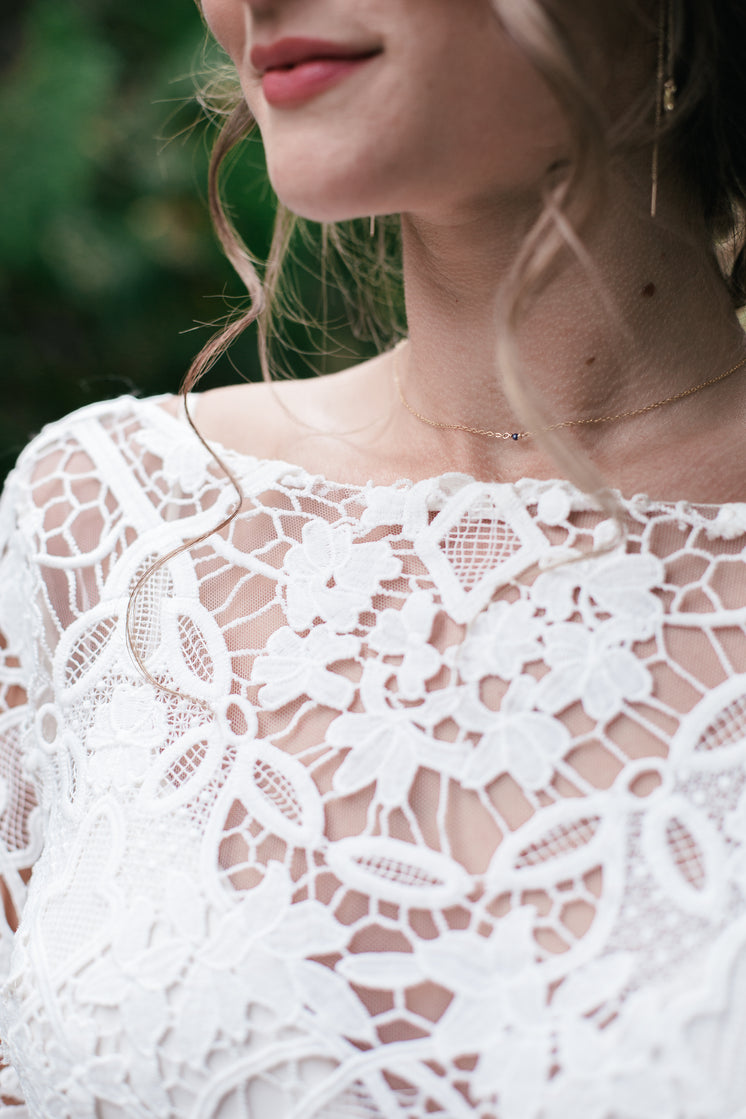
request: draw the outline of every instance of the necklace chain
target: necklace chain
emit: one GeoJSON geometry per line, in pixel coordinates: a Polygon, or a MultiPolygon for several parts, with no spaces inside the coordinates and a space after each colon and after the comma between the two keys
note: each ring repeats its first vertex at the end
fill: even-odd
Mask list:
{"type": "MultiPolygon", "coordinates": [[[[563,421],[552,424],[540,430],[545,431],[554,431],[576,426],[601,424],[636,417],[693,395],[728,378],[746,364],[746,356],[743,359],[724,372],[697,385],[668,397],[631,410],[599,417],[583,418],[563,421]]],[[[488,438],[515,441],[534,437],[537,433],[528,431],[502,432],[435,420],[420,413],[407,401],[402,388],[398,368],[398,349],[393,355],[393,377],[401,403],[407,411],[420,421],[433,428],[463,432],[488,438]]]]}

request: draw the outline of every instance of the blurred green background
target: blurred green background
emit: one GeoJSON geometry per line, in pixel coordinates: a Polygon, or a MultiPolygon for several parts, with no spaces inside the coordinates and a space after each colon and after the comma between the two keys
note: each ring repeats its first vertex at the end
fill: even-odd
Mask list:
{"type": "MultiPolygon", "coordinates": [[[[129,392],[145,395],[177,390],[192,358],[220,320],[239,302],[244,290],[217,247],[210,226],[205,197],[208,154],[215,130],[205,120],[194,96],[199,75],[216,57],[191,0],[4,0],[0,22],[0,370],[0,477],[12,464],[22,446],[44,423],[88,402],[129,392]]],[[[245,239],[261,258],[267,251],[275,205],[265,178],[260,141],[251,138],[229,179],[229,200],[245,239]]],[[[210,385],[260,374],[251,335],[239,342],[209,376],[210,385]]],[[[301,288],[315,285],[309,261],[299,271],[301,288]]]]}

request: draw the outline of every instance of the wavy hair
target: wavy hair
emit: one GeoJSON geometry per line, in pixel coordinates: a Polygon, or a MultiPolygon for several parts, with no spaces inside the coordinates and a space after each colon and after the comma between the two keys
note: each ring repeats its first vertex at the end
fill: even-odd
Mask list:
{"type": "MultiPolygon", "coordinates": [[[[610,163],[620,151],[652,143],[656,82],[653,48],[649,79],[620,119],[609,121],[600,105],[596,74],[591,74],[574,35],[578,13],[592,23],[599,6],[592,0],[491,0],[496,16],[551,89],[567,119],[572,137],[568,173],[546,192],[543,207],[502,287],[496,333],[501,339],[498,366],[509,395],[523,417],[536,416],[536,403],[521,387],[514,339],[525,310],[541,291],[561,256],[569,252],[592,270],[582,237],[587,222],[602,203],[610,163]]],[[[674,0],[676,76],[680,92],[677,113],[665,120],[663,140],[670,162],[695,191],[735,307],[746,305],[746,256],[744,252],[744,215],[746,203],[746,7],[738,0],[674,0]]],[[[216,232],[227,257],[248,290],[248,305],[200,349],[181,387],[186,395],[248,324],[258,323],[260,362],[265,378],[271,378],[267,342],[275,320],[298,311],[282,288],[283,265],[295,231],[305,226],[280,203],[270,252],[262,267],[241,239],[225,205],[221,178],[226,159],[256,126],[229,68],[200,95],[203,106],[222,123],[212,154],[209,175],[209,205],[216,232]]],[[[383,348],[402,334],[396,289],[400,274],[397,241],[386,222],[371,242],[359,221],[322,227],[322,259],[327,276],[340,280],[359,328],[383,348]],[[351,292],[350,277],[360,278],[351,292]]],[[[597,28],[609,50],[631,20],[637,22],[654,47],[659,0],[618,0],[601,15],[609,26],[597,28]]]]}
{"type": "MultiPolygon", "coordinates": [[[[609,172],[617,156],[650,146],[655,138],[657,85],[655,59],[661,6],[670,0],[611,0],[599,16],[598,0],[490,0],[502,25],[549,86],[568,122],[571,140],[569,160],[545,191],[543,207],[524,240],[496,301],[496,367],[506,393],[516,411],[574,483],[597,496],[602,508],[618,522],[620,513],[593,466],[560,431],[545,430],[552,426],[522,373],[517,334],[526,312],[569,253],[592,275],[595,267],[582,239],[585,228],[604,201],[609,172]],[[577,39],[579,18],[601,42],[603,61],[618,55],[633,33],[650,41],[650,72],[618,117],[610,119],[598,94],[605,75],[587,71],[589,53],[577,39]]],[[[663,121],[659,135],[664,173],[683,175],[697,201],[735,308],[746,305],[746,6],[741,0],[673,0],[676,80],[680,92],[676,112],[663,121]]],[[[246,287],[249,302],[198,352],[182,384],[186,414],[199,440],[205,442],[189,416],[187,397],[215,361],[252,322],[258,325],[260,363],[265,379],[272,380],[268,344],[275,320],[298,312],[282,286],[283,268],[293,238],[304,225],[280,203],[268,259],[261,265],[240,237],[225,203],[222,176],[228,158],[256,127],[231,68],[224,68],[199,95],[204,108],[220,125],[209,167],[209,204],[214,227],[227,257],[246,287]]],[[[385,220],[372,240],[360,221],[322,227],[322,258],[326,274],[341,281],[356,322],[383,349],[403,334],[397,291],[400,280],[400,247],[391,218],[385,220]]],[[[131,596],[127,627],[132,655],[149,678],[134,641],[132,622],[136,601],[147,580],[175,555],[210,537],[211,531],[176,548],[142,575],[131,596]]],[[[215,456],[236,490],[237,506],[212,532],[224,529],[239,512],[243,492],[227,466],[215,456]]]]}

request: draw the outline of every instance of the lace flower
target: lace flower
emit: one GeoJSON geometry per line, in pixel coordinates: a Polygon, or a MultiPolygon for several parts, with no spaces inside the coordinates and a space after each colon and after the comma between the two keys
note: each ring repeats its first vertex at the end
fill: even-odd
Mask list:
{"type": "Polygon", "coordinates": [[[603,556],[564,565],[539,575],[532,588],[532,598],[536,607],[543,608],[551,621],[565,621],[579,610],[589,624],[597,612],[627,619],[635,624],[637,637],[648,635],[663,611],[662,602],[653,592],[664,582],[664,566],[657,557],[647,554],[614,554],[603,556]]]}
{"type": "Polygon", "coordinates": [[[258,694],[264,708],[275,710],[304,695],[324,706],[344,710],[352,700],[356,685],[341,674],[329,671],[329,664],[354,658],[359,651],[360,641],[352,636],[340,636],[324,625],[314,627],[304,638],[288,627],[277,630],[268,640],[265,653],[256,659],[252,675],[253,682],[262,684],[258,694]]]}
{"type": "Polygon", "coordinates": [[[400,609],[387,609],[379,617],[375,628],[367,640],[371,648],[385,655],[400,656],[404,659],[396,670],[399,694],[402,698],[415,700],[422,697],[425,691],[425,683],[437,673],[441,665],[441,657],[438,651],[428,643],[434,619],[438,609],[430,593],[423,591],[413,594],[400,609]]]}
{"type": "Polygon", "coordinates": [[[521,601],[511,604],[501,601],[491,605],[487,612],[477,618],[465,640],[458,663],[461,676],[466,682],[478,683],[487,676],[495,676],[509,681],[521,673],[526,663],[540,659],[541,652],[539,640],[546,624],[535,618],[535,607],[531,602],[521,601]]]}
{"type": "Polygon", "coordinates": [[[331,724],[326,738],[329,743],[340,748],[350,748],[346,758],[334,776],[333,784],[335,791],[341,795],[348,795],[376,782],[378,799],[385,805],[396,806],[406,800],[410,786],[420,765],[420,755],[427,740],[422,732],[412,725],[405,711],[389,709],[388,714],[342,714],[331,724]]]}
{"type": "Polygon", "coordinates": [[[557,761],[570,749],[571,736],[563,724],[546,714],[535,710],[538,685],[532,677],[522,676],[514,680],[503,699],[500,710],[494,711],[488,708],[473,693],[460,707],[460,717],[470,729],[481,732],[480,742],[474,749],[464,768],[462,782],[465,788],[482,788],[504,773],[509,773],[521,787],[530,791],[542,790],[551,782],[557,761]]]}
{"type": "Polygon", "coordinates": [[[620,712],[625,702],[643,700],[652,694],[653,682],[649,671],[629,649],[621,647],[627,630],[612,620],[601,624],[595,632],[573,623],[560,624],[549,629],[545,637],[545,660],[551,671],[538,685],[537,704],[543,710],[555,715],[579,699],[587,714],[594,720],[607,721],[620,712]]]}
{"type": "MultiPolygon", "coordinates": [[[[558,1050],[561,1060],[562,1072],[549,1087],[544,1105],[547,1119],[565,1119],[569,1115],[583,1115],[585,1119],[606,1119],[611,1091],[620,1114],[650,1119],[680,1114],[672,1086],[672,1078],[664,1074],[661,1052],[670,1036],[670,1025],[665,1029],[657,998],[652,992],[637,993],[624,1004],[615,1020],[603,1028],[596,1026],[585,1015],[616,993],[623,984],[617,983],[615,992],[610,989],[609,980],[613,979],[615,960],[624,968],[631,958],[625,952],[620,954],[588,965],[565,981],[559,992],[584,982],[588,991],[582,1003],[572,1006],[561,997],[552,1005],[557,1018],[558,1050]]],[[[708,1102],[715,1103],[711,1091],[708,1102]]],[[[630,974],[631,966],[626,966],[626,975],[630,974]]]]}
{"type": "Polygon", "coordinates": [[[435,1039],[441,1056],[445,1061],[456,1054],[481,1053],[470,1087],[479,1099],[491,1100],[499,1093],[501,1119],[527,1119],[534,1116],[542,1097],[551,1061],[551,1038],[547,1016],[547,983],[540,970],[534,964],[536,944],[533,938],[535,911],[532,906],[522,906],[501,920],[494,934],[480,944],[479,938],[468,934],[468,943],[458,944],[458,938],[466,940],[467,934],[448,934],[424,949],[429,972],[455,995],[436,1028],[435,1039]],[[449,959],[451,973],[456,966],[456,983],[449,973],[449,959]]]}
{"type": "Polygon", "coordinates": [[[383,581],[397,578],[401,570],[401,561],[394,556],[389,545],[383,542],[354,542],[351,525],[343,524],[332,526],[321,520],[304,523],[301,543],[291,548],[285,558],[285,569],[288,575],[287,592],[287,616],[291,626],[297,630],[309,629],[317,617],[329,623],[340,633],[356,628],[360,612],[370,607],[372,596],[383,581]]]}
{"type": "Polygon", "coordinates": [[[169,487],[178,488],[185,493],[193,493],[199,491],[206,482],[211,459],[204,447],[192,436],[190,431],[185,428],[182,434],[176,427],[167,429],[153,428],[142,428],[135,436],[136,442],[148,452],[162,460],[162,473],[169,487]]]}
{"type": "Polygon", "coordinates": [[[403,520],[408,493],[406,486],[368,486],[364,493],[365,505],[360,520],[361,526],[367,531],[383,525],[389,525],[396,526],[401,524],[403,520]]]}
{"type": "MultiPolygon", "coordinates": [[[[128,1083],[128,1067],[124,1057],[116,1055],[101,1056],[91,1055],[70,1065],[69,1054],[60,1053],[58,1057],[60,1064],[64,1061],[69,1068],[68,1080],[60,1085],[65,1099],[50,1100],[43,1113],[51,1119],[64,1119],[71,1114],[90,1114],[91,1096],[104,1105],[109,1104],[125,1112],[137,1108],[138,1103],[128,1083]]],[[[155,1112],[159,1119],[166,1119],[166,1112],[158,1108],[155,1112]]]]}
{"type": "Polygon", "coordinates": [[[377,782],[377,798],[384,804],[394,806],[406,801],[411,783],[432,741],[414,722],[421,710],[388,702],[385,685],[393,670],[383,663],[367,662],[360,686],[366,713],[345,713],[331,723],[326,738],[329,744],[349,751],[333,778],[334,790],[344,796],[377,782]]]}
{"type": "Polygon", "coordinates": [[[245,1040],[245,1008],[254,1001],[271,1008],[278,1017],[287,1021],[297,1013],[297,1000],[287,966],[261,947],[261,941],[291,908],[290,891],[279,867],[269,868],[261,884],[245,894],[241,904],[219,914],[212,910],[194,881],[179,871],[164,872],[162,894],[157,903],[145,896],[135,898],[126,915],[119,914],[113,923],[111,946],[81,974],[76,984],[78,1001],[104,1007],[118,1007],[124,1032],[140,1056],[140,1081],[147,1086],[146,1098],[153,1099],[162,1080],[157,1059],[157,1045],[166,1030],[183,1060],[203,1065],[221,1031],[240,1043],[245,1040]],[[249,957],[253,966],[242,966],[249,957]]]}
{"type": "MultiPolygon", "coordinates": [[[[574,1051],[583,1061],[583,1069],[589,1076],[586,1086],[598,1075],[596,1062],[606,1062],[607,1056],[614,1055],[600,1080],[605,1086],[603,1099],[608,1104],[608,1085],[616,1071],[621,1071],[628,1053],[619,1052],[619,1035],[599,1028],[586,1017],[617,995],[630,975],[631,957],[625,953],[617,954],[581,967],[562,984],[550,1002],[544,976],[539,968],[527,960],[518,976],[502,979],[507,991],[507,1008],[496,1021],[501,1031],[489,1047],[482,1046],[473,1086],[478,1098],[489,1099],[499,1094],[501,1114],[506,1119],[527,1119],[546,1114],[556,1119],[579,1115],[586,1119],[606,1119],[607,1110],[598,1116],[590,1107],[594,1093],[578,1094],[570,1088],[566,1096],[562,1092],[567,1066],[563,1063],[555,1078],[548,1077],[550,1058],[555,1055],[556,1033],[574,1041],[574,1051]],[[587,1102],[589,1109],[546,1110],[548,1080],[567,1103],[587,1102]]],[[[633,1109],[628,1113],[647,1117],[648,1111],[633,1109]]],[[[620,1085],[628,1083],[623,1073],[619,1079],[620,1085]]]]}
{"type": "Polygon", "coordinates": [[[90,754],[87,765],[87,778],[98,791],[111,787],[119,788],[140,784],[148,769],[154,749],[167,738],[167,721],[163,705],[155,699],[150,688],[122,683],[115,688],[108,702],[98,706],[87,741],[90,754]]]}
{"type": "Polygon", "coordinates": [[[457,1055],[481,1053],[469,1087],[478,1098],[491,1102],[499,1094],[501,1119],[533,1119],[542,1103],[551,1062],[551,1019],[547,1012],[548,993],[546,979],[534,964],[536,945],[532,935],[535,917],[534,907],[524,906],[502,919],[492,937],[485,939],[469,933],[447,932],[434,941],[416,945],[415,955],[402,958],[416,961],[423,976],[453,992],[453,999],[433,1031],[437,1055],[446,1063],[457,1055]]]}

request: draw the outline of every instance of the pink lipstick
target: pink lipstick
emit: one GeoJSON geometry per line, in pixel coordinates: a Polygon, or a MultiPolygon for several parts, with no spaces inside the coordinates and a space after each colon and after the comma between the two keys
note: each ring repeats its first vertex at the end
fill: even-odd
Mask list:
{"type": "Polygon", "coordinates": [[[362,48],[315,39],[286,38],[266,47],[256,45],[251,52],[251,63],[260,74],[265,98],[270,105],[281,107],[299,104],[334,86],[380,53],[378,48],[362,48]]]}

